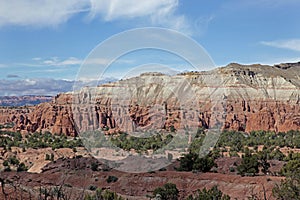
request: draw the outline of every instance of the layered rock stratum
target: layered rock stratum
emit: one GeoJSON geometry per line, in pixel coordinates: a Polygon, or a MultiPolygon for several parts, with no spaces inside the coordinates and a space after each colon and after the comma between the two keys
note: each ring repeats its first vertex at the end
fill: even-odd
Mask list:
{"type": "Polygon", "coordinates": [[[0,123],[15,123],[14,130],[26,132],[47,131],[58,134],[63,134],[75,136],[81,131],[89,130],[104,129],[109,133],[117,131],[131,131],[153,129],[179,130],[185,127],[197,127],[212,128],[217,127],[225,129],[250,132],[256,130],[267,130],[281,132],[292,130],[300,130],[299,100],[300,96],[300,63],[288,63],[271,66],[265,65],[242,65],[234,63],[206,72],[189,72],[171,76],[158,73],[146,73],[136,77],[105,84],[94,87],[86,87],[81,90],[57,95],[53,101],[30,107],[21,107],[16,109],[6,108],[0,108],[0,123]]]}

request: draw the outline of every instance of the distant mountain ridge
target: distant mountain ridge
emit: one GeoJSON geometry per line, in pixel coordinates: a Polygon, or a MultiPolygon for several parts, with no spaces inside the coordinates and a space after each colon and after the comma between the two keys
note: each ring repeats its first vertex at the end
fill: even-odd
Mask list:
{"type": "Polygon", "coordinates": [[[22,96],[0,96],[0,106],[20,106],[31,105],[29,106],[35,105],[46,102],[50,102],[53,98],[52,96],[30,95],[26,95],[22,96]]]}

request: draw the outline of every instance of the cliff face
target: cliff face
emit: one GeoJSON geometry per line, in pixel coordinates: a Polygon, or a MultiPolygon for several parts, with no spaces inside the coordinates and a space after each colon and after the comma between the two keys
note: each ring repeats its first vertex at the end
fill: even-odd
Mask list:
{"type": "Polygon", "coordinates": [[[61,105],[52,102],[50,103],[43,103],[38,105],[34,107],[15,109],[5,108],[0,109],[0,123],[3,124],[13,122],[15,131],[30,132],[40,132],[49,131],[56,134],[64,134],[74,136],[77,134],[74,127],[74,123],[70,106],[65,104],[61,105]]]}
{"type": "Polygon", "coordinates": [[[34,132],[35,131],[48,131],[59,134],[75,135],[80,131],[104,128],[112,132],[120,130],[131,131],[150,129],[179,129],[185,126],[198,126],[208,128],[220,126],[224,129],[238,130],[242,131],[265,130],[279,131],[300,130],[299,100],[300,96],[300,64],[284,64],[273,66],[266,66],[258,65],[244,66],[237,64],[231,64],[225,67],[206,72],[192,72],[171,76],[159,74],[144,74],[138,77],[107,84],[92,88],[85,88],[73,94],[60,94],[51,102],[24,109],[10,110],[4,108],[0,110],[0,123],[15,122],[15,130],[34,132]]]}

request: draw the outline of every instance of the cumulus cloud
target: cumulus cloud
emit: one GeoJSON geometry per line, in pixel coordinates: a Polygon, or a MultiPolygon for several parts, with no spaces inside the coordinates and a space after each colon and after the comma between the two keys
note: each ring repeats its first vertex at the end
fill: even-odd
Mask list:
{"type": "Polygon", "coordinates": [[[59,92],[64,92],[68,91],[72,88],[72,84],[74,84],[70,81],[57,80],[49,79],[33,79],[11,80],[6,80],[2,79],[4,80],[0,80],[0,94],[3,95],[7,96],[14,95],[18,96],[21,95],[40,95],[38,94],[45,95],[54,95],[58,93],[59,92]]]}
{"type": "Polygon", "coordinates": [[[287,49],[296,51],[300,51],[300,39],[287,39],[289,40],[284,40],[268,41],[262,41],[261,44],[268,46],[279,48],[287,49]]]}
{"type": "MultiPolygon", "coordinates": [[[[72,91],[75,81],[71,80],[59,80],[48,78],[36,78],[34,79],[17,79],[10,80],[4,79],[0,79],[0,96],[10,96],[15,95],[13,96],[30,95],[50,95],[52,96],[62,92],[65,92],[72,91]]],[[[110,78],[103,78],[103,79],[95,81],[85,82],[79,82],[75,83],[78,85],[85,86],[94,86],[99,84],[106,83],[112,81],[116,81],[116,79],[110,78]]]]}
{"type": "Polygon", "coordinates": [[[0,3],[0,26],[10,25],[33,26],[55,26],[63,23],[79,13],[85,12],[90,19],[95,19],[100,18],[105,21],[124,20],[139,19],[143,19],[150,23],[145,24],[148,25],[158,25],[183,31],[189,29],[188,23],[184,15],[179,15],[175,13],[178,7],[178,0],[100,0],[60,0],[59,2],[51,0],[2,0],[0,3]]]}

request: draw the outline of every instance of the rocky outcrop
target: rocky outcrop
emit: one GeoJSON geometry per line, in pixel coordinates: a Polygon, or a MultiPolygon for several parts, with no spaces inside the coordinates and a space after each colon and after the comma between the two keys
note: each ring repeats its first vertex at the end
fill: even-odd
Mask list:
{"type": "Polygon", "coordinates": [[[300,85],[299,81],[300,73],[300,64],[282,64],[274,66],[252,65],[246,66],[233,63],[225,67],[206,72],[191,72],[170,76],[154,73],[146,73],[137,77],[89,88],[84,88],[80,91],[56,96],[52,102],[40,104],[34,107],[13,110],[1,109],[0,123],[15,122],[15,130],[32,132],[37,131],[48,131],[59,134],[76,135],[80,131],[100,129],[106,130],[110,133],[118,131],[132,131],[156,129],[182,129],[186,127],[203,127],[208,128],[219,127],[223,129],[239,130],[249,132],[255,130],[268,130],[280,132],[300,129],[299,101],[300,97],[300,85]]]}
{"type": "Polygon", "coordinates": [[[0,109],[0,124],[10,123],[14,123],[13,130],[17,131],[28,132],[43,132],[48,131],[55,134],[63,134],[73,136],[77,135],[73,118],[72,113],[71,107],[67,103],[66,98],[61,105],[60,102],[53,101],[49,103],[43,103],[38,105],[34,107],[24,107],[16,109],[8,108],[4,108],[0,109]]]}
{"type": "Polygon", "coordinates": [[[237,102],[228,102],[228,106],[230,110],[227,114],[224,128],[227,129],[237,130],[244,131],[248,132],[256,130],[269,130],[279,132],[285,132],[291,130],[299,130],[300,126],[299,105],[295,104],[289,104],[288,102],[274,101],[249,101],[247,102],[242,100],[237,102]]]}

